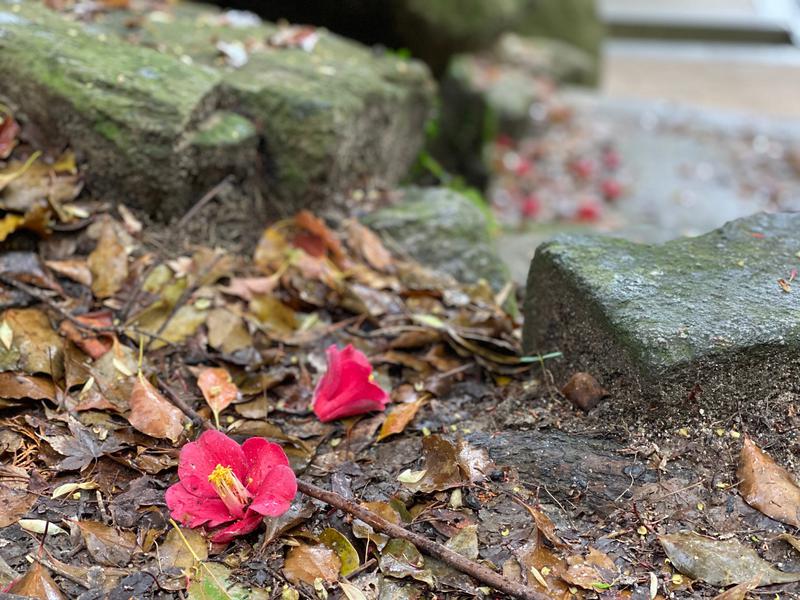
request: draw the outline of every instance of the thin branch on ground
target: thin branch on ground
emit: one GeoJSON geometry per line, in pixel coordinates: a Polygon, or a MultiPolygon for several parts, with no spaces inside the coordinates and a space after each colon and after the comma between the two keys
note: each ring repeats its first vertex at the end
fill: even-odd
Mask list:
{"type": "Polygon", "coordinates": [[[521,584],[511,581],[494,571],[453,551],[448,548],[421,535],[394,524],[356,503],[334,492],[328,491],[312,484],[298,479],[298,491],[354,516],[377,530],[394,538],[401,538],[414,544],[419,550],[443,561],[451,567],[476,579],[487,585],[512,597],[524,600],[548,600],[548,596],[521,584]]]}

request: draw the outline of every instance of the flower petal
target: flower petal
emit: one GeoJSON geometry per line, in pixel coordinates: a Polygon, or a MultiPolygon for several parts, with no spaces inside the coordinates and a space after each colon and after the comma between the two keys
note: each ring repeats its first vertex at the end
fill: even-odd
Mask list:
{"type": "Polygon", "coordinates": [[[260,489],[250,506],[250,510],[255,511],[265,516],[279,516],[288,510],[297,492],[297,485],[296,478],[290,467],[282,465],[278,465],[271,468],[266,474],[260,489]]]}
{"type": "Polygon", "coordinates": [[[277,465],[289,466],[289,461],[280,445],[270,442],[264,438],[256,437],[247,439],[241,447],[247,462],[248,472],[247,479],[243,482],[252,495],[257,496],[270,470],[277,465]]]}
{"type": "Polygon", "coordinates": [[[316,390],[313,408],[319,419],[323,422],[376,410],[382,410],[389,401],[388,395],[382,388],[371,381],[372,367],[363,353],[349,345],[341,352],[334,345],[327,349],[329,366],[328,370],[319,382],[316,390]]]}
{"type": "Polygon", "coordinates": [[[166,503],[173,519],[191,528],[206,524],[213,527],[233,520],[227,508],[220,499],[197,496],[184,486],[183,482],[179,482],[168,488],[165,497],[166,503]]]}
{"type": "Polygon", "coordinates": [[[210,538],[213,543],[225,543],[229,542],[235,538],[249,533],[257,529],[263,518],[262,515],[252,510],[248,510],[243,517],[226,527],[213,532],[210,538]]]}
{"type": "Polygon", "coordinates": [[[215,490],[207,478],[218,464],[231,467],[234,473],[241,481],[245,479],[247,469],[244,455],[239,444],[224,434],[216,430],[207,430],[196,441],[186,444],[181,450],[178,471],[179,478],[182,480],[194,477],[194,492],[209,497],[217,497],[215,490]]]}

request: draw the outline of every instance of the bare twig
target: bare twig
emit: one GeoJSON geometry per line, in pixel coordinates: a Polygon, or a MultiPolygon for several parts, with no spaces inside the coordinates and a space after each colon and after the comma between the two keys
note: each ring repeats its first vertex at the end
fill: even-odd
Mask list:
{"type": "Polygon", "coordinates": [[[549,600],[547,596],[521,584],[513,582],[494,571],[457,553],[450,549],[423,536],[387,521],[375,513],[336,493],[322,489],[310,483],[297,479],[298,491],[338,509],[342,510],[366,523],[375,529],[392,537],[404,539],[412,543],[422,551],[445,562],[450,566],[512,597],[524,600],[549,600]]]}
{"type": "Polygon", "coordinates": [[[228,175],[207,191],[184,215],[178,222],[176,225],[177,230],[182,228],[195,217],[200,210],[220,193],[223,188],[228,184],[232,177],[231,175],[228,175]]]}
{"type": "Polygon", "coordinates": [[[170,401],[177,407],[198,426],[205,430],[214,429],[214,428],[210,421],[205,419],[190,406],[173,390],[162,380],[158,377],[157,382],[159,387],[163,389],[170,401]]]}

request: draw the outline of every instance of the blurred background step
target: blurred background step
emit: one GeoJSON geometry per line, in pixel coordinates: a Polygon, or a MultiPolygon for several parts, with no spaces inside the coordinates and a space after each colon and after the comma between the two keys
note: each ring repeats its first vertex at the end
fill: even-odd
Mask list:
{"type": "Polygon", "coordinates": [[[684,39],[772,43],[790,43],[800,31],[800,6],[796,0],[668,0],[600,0],[599,5],[603,19],[609,28],[611,37],[622,37],[672,39],[684,39]]]}

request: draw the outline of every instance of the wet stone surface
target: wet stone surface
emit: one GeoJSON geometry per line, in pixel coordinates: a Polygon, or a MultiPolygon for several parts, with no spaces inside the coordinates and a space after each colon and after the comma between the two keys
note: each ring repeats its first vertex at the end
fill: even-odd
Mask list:
{"type": "MultiPolygon", "coordinates": [[[[565,359],[552,365],[555,371],[591,370],[611,393],[614,408],[643,399],[660,408],[674,407],[724,416],[742,410],[742,406],[766,407],[774,400],[786,400],[796,394],[800,363],[797,350],[800,343],[800,293],[794,281],[800,261],[797,232],[800,214],[761,214],[732,222],[703,236],[648,246],[618,239],[568,235],[539,247],[530,270],[525,307],[524,345],[528,352],[562,351],[565,359]]],[[[773,405],[771,419],[780,415],[773,405]]]]}

